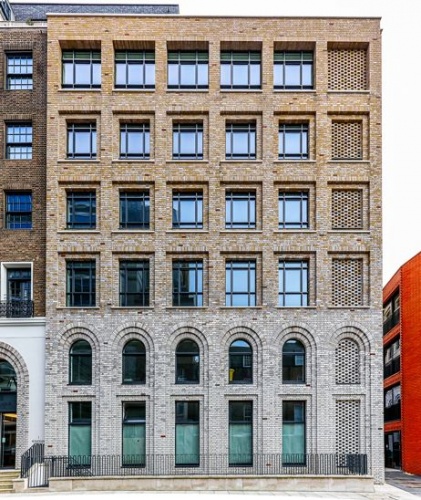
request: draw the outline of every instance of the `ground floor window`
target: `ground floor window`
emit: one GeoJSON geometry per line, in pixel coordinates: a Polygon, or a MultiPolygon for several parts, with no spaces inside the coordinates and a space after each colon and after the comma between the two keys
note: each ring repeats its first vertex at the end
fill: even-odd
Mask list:
{"type": "Polygon", "coordinates": [[[145,402],[127,402],[123,404],[122,448],[122,455],[123,466],[144,466],[146,459],[145,424],[145,402]]]}
{"type": "Polygon", "coordinates": [[[92,424],[92,402],[71,402],[69,405],[69,465],[78,466],[88,466],[91,462],[91,446],[92,424]]]}
{"type": "Polygon", "coordinates": [[[200,437],[199,414],[200,407],[198,401],[176,401],[175,436],[175,464],[178,466],[198,466],[200,463],[200,437]]]}
{"type": "Polygon", "coordinates": [[[401,431],[393,431],[395,432],[385,433],[385,466],[389,468],[401,468],[401,431]]]}
{"type": "Polygon", "coordinates": [[[253,466],[253,425],[252,421],[253,409],[253,401],[229,401],[229,466],[253,466]]]}
{"type": "Polygon", "coordinates": [[[300,464],[305,463],[305,436],[305,401],[283,401],[282,412],[282,456],[283,464],[300,464]]]}

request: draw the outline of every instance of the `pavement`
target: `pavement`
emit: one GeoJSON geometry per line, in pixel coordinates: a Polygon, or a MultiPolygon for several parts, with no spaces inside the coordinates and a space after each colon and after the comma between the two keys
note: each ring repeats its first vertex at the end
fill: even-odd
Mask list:
{"type": "Polygon", "coordinates": [[[167,492],[141,491],[85,492],[51,493],[43,491],[28,493],[1,494],[1,500],[12,499],[18,500],[19,497],[34,500],[68,500],[78,498],[82,500],[133,500],[141,498],[143,500],[194,500],[198,498],[202,500],[231,500],[235,497],[243,496],[250,500],[263,500],[266,496],[278,500],[318,500],[322,499],[333,500],[421,500],[421,476],[410,475],[394,469],[386,469],[386,483],[382,485],[375,485],[375,492],[367,493],[339,492],[274,492],[202,491],[167,492]]]}

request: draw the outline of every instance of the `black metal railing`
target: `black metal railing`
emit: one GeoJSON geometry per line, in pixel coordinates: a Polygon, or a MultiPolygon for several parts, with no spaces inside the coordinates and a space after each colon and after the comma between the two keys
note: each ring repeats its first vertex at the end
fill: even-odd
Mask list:
{"type": "Polygon", "coordinates": [[[401,404],[400,402],[397,404],[395,404],[391,406],[384,409],[384,420],[386,421],[399,420],[401,419],[401,404]]]}
{"type": "Polygon", "coordinates": [[[29,318],[34,316],[34,302],[30,300],[10,300],[6,301],[0,301],[0,317],[15,318],[29,318]]]}
{"type": "Polygon", "coordinates": [[[384,378],[386,378],[400,371],[400,356],[398,356],[386,364],[384,366],[384,378]]]}
{"type": "Polygon", "coordinates": [[[393,311],[392,315],[387,318],[383,323],[383,333],[384,335],[388,333],[392,328],[398,324],[399,324],[400,318],[400,310],[398,309],[394,311],[393,311]]]}
{"type": "MultiPolygon", "coordinates": [[[[50,478],[87,477],[126,476],[206,476],[214,477],[221,476],[286,476],[297,475],[336,476],[340,475],[353,476],[364,476],[369,474],[367,455],[363,454],[301,454],[297,455],[267,454],[256,454],[251,457],[251,465],[230,465],[230,457],[226,455],[200,455],[195,457],[199,464],[194,466],[188,465],[184,466],[176,465],[176,455],[150,455],[142,456],[143,464],[130,466],[123,465],[123,457],[119,455],[69,457],[65,456],[52,456],[44,457],[43,463],[22,459],[22,477],[29,477],[28,486],[47,486],[50,478]],[[32,466],[28,468],[31,462],[32,466]]],[[[124,457],[127,464],[127,456],[124,457]]]]}
{"type": "Polygon", "coordinates": [[[21,456],[21,478],[28,478],[28,487],[47,486],[48,484],[48,478],[44,477],[40,474],[40,470],[44,469],[44,442],[36,442],[21,456]],[[30,475],[30,470],[33,473],[30,475]]]}

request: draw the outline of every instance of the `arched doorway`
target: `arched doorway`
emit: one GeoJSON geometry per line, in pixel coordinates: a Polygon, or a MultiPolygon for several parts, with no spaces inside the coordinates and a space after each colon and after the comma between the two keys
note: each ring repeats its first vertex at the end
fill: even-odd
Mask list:
{"type": "Polygon", "coordinates": [[[0,359],[0,468],[15,468],[16,450],[16,434],[17,412],[17,380],[16,373],[12,365],[6,359],[0,359]]]}

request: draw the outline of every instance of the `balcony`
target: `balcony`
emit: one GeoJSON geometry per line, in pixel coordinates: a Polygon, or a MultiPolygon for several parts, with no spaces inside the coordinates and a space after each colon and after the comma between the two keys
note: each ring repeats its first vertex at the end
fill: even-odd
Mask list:
{"type": "Polygon", "coordinates": [[[13,318],[30,318],[34,316],[34,302],[31,300],[11,300],[7,301],[0,301],[0,317],[13,318]]]}
{"type": "Polygon", "coordinates": [[[391,361],[384,365],[384,377],[385,379],[390,376],[400,371],[400,356],[391,360],[391,361]]]}
{"type": "Polygon", "coordinates": [[[390,316],[384,321],[383,326],[383,333],[384,335],[388,333],[392,328],[398,324],[399,324],[400,316],[400,310],[398,309],[393,312],[391,316],[390,316]]]}
{"type": "Polygon", "coordinates": [[[401,404],[399,400],[399,403],[391,406],[384,409],[384,421],[386,422],[396,420],[400,420],[401,418],[401,404]]]}

